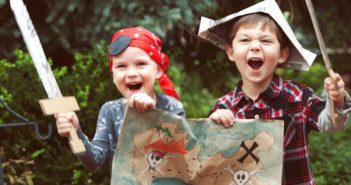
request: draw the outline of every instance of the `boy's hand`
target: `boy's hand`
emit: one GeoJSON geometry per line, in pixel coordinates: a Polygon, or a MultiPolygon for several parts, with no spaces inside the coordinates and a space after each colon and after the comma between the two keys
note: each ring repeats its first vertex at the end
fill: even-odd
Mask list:
{"type": "Polygon", "coordinates": [[[134,107],[139,112],[144,112],[147,110],[151,109],[155,109],[156,108],[156,104],[155,100],[145,93],[135,93],[131,95],[128,100],[128,106],[130,107],[134,107]]]}
{"type": "Polygon", "coordinates": [[[235,119],[234,115],[231,110],[227,109],[217,109],[216,111],[211,114],[209,118],[210,118],[215,122],[219,124],[223,124],[226,127],[232,126],[234,123],[235,119]]]}
{"type": "Polygon", "coordinates": [[[324,87],[330,98],[334,103],[335,101],[335,106],[342,108],[344,105],[344,95],[345,97],[344,90],[345,92],[344,86],[345,84],[343,80],[339,74],[338,73],[334,73],[335,76],[334,77],[336,81],[334,83],[331,77],[327,77],[324,81],[324,87]],[[337,87],[335,86],[336,84],[337,86],[337,87]]]}
{"type": "Polygon", "coordinates": [[[76,112],[67,112],[63,113],[58,113],[53,116],[56,118],[56,122],[57,128],[59,135],[63,136],[64,137],[68,137],[72,126],[77,130],[78,127],[79,129],[79,121],[77,115],[74,113],[76,112]]]}

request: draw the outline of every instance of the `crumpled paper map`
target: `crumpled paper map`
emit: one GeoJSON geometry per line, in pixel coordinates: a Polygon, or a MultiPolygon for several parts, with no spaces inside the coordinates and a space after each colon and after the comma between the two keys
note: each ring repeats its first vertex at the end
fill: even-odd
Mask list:
{"type": "Polygon", "coordinates": [[[283,149],[283,138],[284,128],[283,121],[275,120],[238,120],[233,127],[226,128],[213,122],[209,119],[187,119],[159,110],[151,110],[144,113],[139,113],[133,109],[129,109],[126,114],[124,124],[118,142],[113,161],[111,179],[111,184],[116,185],[227,185],[244,185],[248,184],[271,185],[281,184],[282,175],[283,149]]]}

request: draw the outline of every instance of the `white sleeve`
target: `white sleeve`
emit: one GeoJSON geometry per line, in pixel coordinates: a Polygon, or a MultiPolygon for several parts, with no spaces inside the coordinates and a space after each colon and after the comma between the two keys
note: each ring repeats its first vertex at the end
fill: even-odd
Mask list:
{"type": "Polygon", "coordinates": [[[351,111],[351,100],[350,96],[346,91],[345,93],[345,99],[344,106],[342,109],[338,109],[338,107],[336,111],[338,116],[335,126],[332,122],[331,115],[331,101],[329,97],[327,98],[326,105],[324,109],[319,115],[317,124],[321,132],[330,132],[344,130],[348,121],[349,115],[351,111]]]}

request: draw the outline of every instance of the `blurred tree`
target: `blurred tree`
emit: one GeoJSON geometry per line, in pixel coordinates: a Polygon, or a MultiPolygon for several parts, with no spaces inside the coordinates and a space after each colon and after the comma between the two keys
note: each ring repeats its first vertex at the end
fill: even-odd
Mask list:
{"type": "MultiPolygon", "coordinates": [[[[200,17],[205,16],[213,19],[217,19],[260,1],[258,0],[240,1],[206,0],[182,1],[156,0],[150,1],[131,0],[133,1],[120,0],[116,2],[106,0],[96,1],[63,0],[59,1],[49,0],[24,0],[47,55],[52,58],[54,66],[72,65],[74,58],[74,52],[91,50],[100,40],[109,41],[111,36],[114,31],[123,27],[142,25],[161,36],[165,41],[165,48],[180,47],[184,53],[175,61],[185,64],[187,71],[197,67],[197,63],[191,62],[196,59],[206,66],[216,61],[219,50],[208,44],[204,44],[201,40],[197,38],[197,33],[200,17]]],[[[351,30],[351,26],[348,22],[351,12],[347,10],[351,7],[347,0],[340,0],[330,5],[330,1],[320,0],[314,4],[326,43],[328,47],[343,49],[338,52],[334,51],[332,58],[336,68],[341,61],[337,56],[341,53],[347,54],[347,49],[350,48],[351,35],[347,33],[351,30]]],[[[308,47],[317,52],[319,51],[308,12],[304,1],[277,0],[281,7],[288,15],[293,28],[304,46],[308,47]]],[[[0,58],[14,58],[12,52],[14,48],[24,48],[24,44],[12,12],[10,9],[8,0],[0,0],[0,35],[2,42],[0,53],[0,58]]],[[[220,66],[213,71],[222,70],[220,66]]]]}

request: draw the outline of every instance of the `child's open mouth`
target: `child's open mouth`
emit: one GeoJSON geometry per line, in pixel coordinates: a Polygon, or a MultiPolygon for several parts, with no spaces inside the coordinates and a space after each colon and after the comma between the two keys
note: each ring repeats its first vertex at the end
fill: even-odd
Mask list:
{"type": "Polygon", "coordinates": [[[135,91],[140,89],[142,87],[142,83],[138,83],[134,84],[128,84],[127,86],[131,91],[135,91]]]}
{"type": "Polygon", "coordinates": [[[261,69],[260,68],[263,64],[263,63],[262,59],[258,58],[253,58],[249,59],[248,63],[251,68],[255,70],[261,69]]]}

